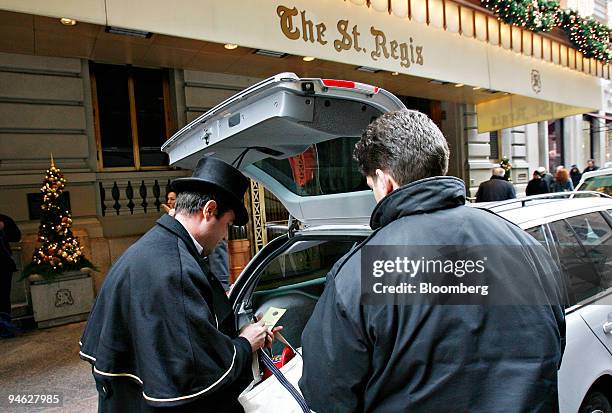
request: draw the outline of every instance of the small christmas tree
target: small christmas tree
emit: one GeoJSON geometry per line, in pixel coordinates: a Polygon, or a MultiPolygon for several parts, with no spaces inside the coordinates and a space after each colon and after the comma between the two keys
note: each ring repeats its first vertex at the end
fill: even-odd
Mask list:
{"type": "Polygon", "coordinates": [[[23,271],[24,277],[33,274],[39,274],[48,277],[52,277],[66,271],[73,270],[78,270],[84,267],[93,267],[90,261],[85,258],[78,240],[72,233],[72,221],[65,197],[62,196],[66,181],[60,169],[56,167],[51,155],[51,166],[46,172],[41,191],[42,195],[41,218],[38,234],[38,241],[42,244],[34,250],[32,261],[23,271]]]}
{"type": "Polygon", "coordinates": [[[511,173],[512,167],[512,165],[509,160],[505,155],[501,160],[500,165],[500,167],[504,169],[505,172],[504,177],[505,180],[512,181],[511,173]]]}

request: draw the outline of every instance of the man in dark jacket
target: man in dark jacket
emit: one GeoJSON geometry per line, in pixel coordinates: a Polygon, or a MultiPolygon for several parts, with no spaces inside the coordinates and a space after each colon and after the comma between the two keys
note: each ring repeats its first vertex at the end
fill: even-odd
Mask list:
{"type": "Polygon", "coordinates": [[[230,287],[229,280],[229,260],[228,241],[223,239],[208,257],[208,263],[211,271],[220,281],[225,291],[228,291],[230,287]]]}
{"type": "Polygon", "coordinates": [[[514,186],[504,178],[505,170],[500,167],[492,169],[492,175],[490,180],[481,183],[476,194],[476,202],[484,202],[508,200],[516,198],[514,186]]]}
{"type": "Polygon", "coordinates": [[[232,308],[218,279],[211,274],[204,259],[227,234],[229,224],[245,225],[248,219],[242,200],[249,181],[239,171],[218,159],[204,158],[198,164],[193,177],[176,179],[173,183],[178,192],[175,208],[175,218],[165,214],[153,228],[127,250],[113,266],[107,275],[90,316],[82,338],[80,356],[91,363],[99,395],[99,412],[145,412],[158,411],[241,412],[237,397],[252,378],[251,367],[252,353],[273,338],[261,321],[249,325],[239,334],[232,308]]]}
{"type": "MultiPolygon", "coordinates": [[[[355,155],[378,204],[371,215],[372,235],[338,262],[327,276],[326,286],[302,335],[304,366],[300,387],[311,409],[320,412],[548,412],[558,410],[557,371],[561,361],[565,332],[565,325],[556,270],[551,258],[538,242],[515,225],[489,212],[465,205],[465,186],[460,179],[442,176],[447,172],[449,152],[445,138],[433,122],[421,113],[404,109],[381,116],[369,126],[356,146],[355,155]],[[449,252],[488,246],[494,266],[484,276],[496,301],[483,305],[435,305],[428,302],[424,294],[416,294],[412,305],[372,304],[363,302],[371,274],[361,269],[370,248],[378,248],[381,253],[393,248],[421,248],[448,259],[455,256],[449,252]],[[538,301],[522,300],[536,292],[538,301]]],[[[460,303],[464,299],[433,294],[433,302],[460,303]]],[[[390,299],[402,299],[392,293],[390,299]]],[[[473,274],[460,279],[467,281],[473,274]]]]}
{"type": "Polygon", "coordinates": [[[21,233],[14,221],[7,215],[0,214],[0,337],[6,338],[14,336],[15,328],[11,322],[11,297],[12,275],[17,269],[16,265],[13,259],[9,242],[18,242],[21,238],[21,233]]]}
{"type": "Polygon", "coordinates": [[[587,166],[584,170],[583,173],[585,173],[595,171],[599,169],[598,165],[597,167],[594,159],[589,159],[587,162],[587,166]]]}
{"type": "Polygon", "coordinates": [[[533,178],[528,183],[526,190],[526,194],[527,196],[543,194],[550,193],[551,191],[549,186],[546,180],[544,180],[542,176],[537,170],[533,172],[533,178]]]}
{"type": "Polygon", "coordinates": [[[550,172],[544,167],[541,166],[536,169],[536,171],[542,178],[546,183],[548,186],[551,190],[554,183],[554,178],[550,172]]]}

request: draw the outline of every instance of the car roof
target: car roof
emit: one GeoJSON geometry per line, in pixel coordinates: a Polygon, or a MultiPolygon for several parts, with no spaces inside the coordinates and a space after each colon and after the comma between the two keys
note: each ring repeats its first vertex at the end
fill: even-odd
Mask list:
{"type": "MultiPolygon", "coordinates": [[[[491,210],[506,219],[516,224],[524,229],[554,221],[599,210],[612,209],[612,198],[605,196],[595,196],[577,198],[536,196],[521,198],[511,201],[494,202],[483,204],[472,204],[474,207],[491,210]]],[[[573,196],[569,192],[566,196],[573,196]]]]}
{"type": "Polygon", "coordinates": [[[586,180],[593,177],[607,175],[612,175],[612,168],[600,168],[600,169],[593,171],[583,173],[579,182],[578,186],[581,186],[584,182],[586,180]]]}

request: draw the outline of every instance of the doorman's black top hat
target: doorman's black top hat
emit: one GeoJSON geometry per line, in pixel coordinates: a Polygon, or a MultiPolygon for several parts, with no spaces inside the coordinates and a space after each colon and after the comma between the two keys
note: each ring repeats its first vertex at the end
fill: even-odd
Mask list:
{"type": "Polygon", "coordinates": [[[208,156],[201,159],[198,163],[193,173],[192,177],[184,178],[178,178],[172,181],[171,185],[179,192],[191,191],[195,192],[206,193],[212,192],[217,193],[227,201],[225,202],[230,202],[230,208],[234,211],[235,215],[234,225],[244,226],[248,221],[248,214],[243,202],[243,198],[249,184],[249,180],[237,169],[221,160],[208,156]]]}

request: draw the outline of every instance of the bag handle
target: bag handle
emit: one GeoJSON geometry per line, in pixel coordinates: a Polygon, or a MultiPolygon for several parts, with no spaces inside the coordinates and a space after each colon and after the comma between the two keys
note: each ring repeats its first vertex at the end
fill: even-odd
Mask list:
{"type": "Polygon", "coordinates": [[[283,374],[276,366],[272,360],[265,352],[260,349],[258,353],[266,366],[272,373],[277,379],[287,390],[293,397],[301,408],[303,413],[312,413],[305,400],[295,387],[291,384],[283,374]]]}
{"type": "Polygon", "coordinates": [[[280,332],[276,332],[275,335],[276,338],[282,343],[289,347],[293,352],[301,357],[302,357],[301,353],[292,346],[280,332]]]}

